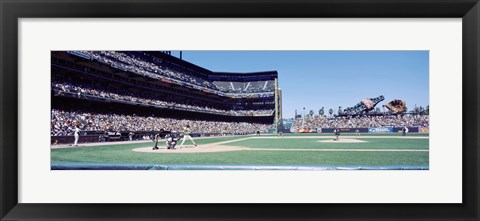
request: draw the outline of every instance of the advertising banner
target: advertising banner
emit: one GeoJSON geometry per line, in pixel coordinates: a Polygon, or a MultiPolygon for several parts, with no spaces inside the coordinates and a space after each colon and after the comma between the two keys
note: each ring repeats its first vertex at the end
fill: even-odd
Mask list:
{"type": "Polygon", "coordinates": [[[317,132],[317,128],[297,128],[296,132],[299,133],[315,133],[317,132]]]}
{"type": "Polygon", "coordinates": [[[368,128],[368,133],[392,133],[393,131],[393,127],[380,127],[376,128],[368,128]]]}
{"type": "Polygon", "coordinates": [[[419,127],[419,133],[429,133],[429,128],[425,127],[421,127],[420,129],[419,127]]]}
{"type": "MultiPolygon", "coordinates": [[[[360,133],[398,133],[402,131],[402,127],[387,127],[383,126],[385,127],[367,128],[339,128],[340,132],[343,133],[356,133],[357,131],[360,133]]],[[[428,133],[428,128],[410,127],[408,127],[408,132],[411,133],[417,133],[419,132],[428,133]]],[[[337,128],[317,128],[317,132],[320,133],[333,133],[333,131],[337,128]]]]}
{"type": "MultiPolygon", "coordinates": [[[[356,133],[358,131],[360,133],[366,133],[368,132],[368,128],[339,128],[340,132],[343,133],[356,133]]],[[[320,132],[323,133],[334,133],[332,132],[336,129],[334,128],[319,128],[318,130],[322,131],[320,132]]]]}
{"type": "MultiPolygon", "coordinates": [[[[408,127],[408,133],[418,133],[419,131],[419,127],[408,127]]],[[[394,129],[393,127],[393,132],[396,133],[401,133],[402,131],[402,127],[395,127],[394,129]]]]}

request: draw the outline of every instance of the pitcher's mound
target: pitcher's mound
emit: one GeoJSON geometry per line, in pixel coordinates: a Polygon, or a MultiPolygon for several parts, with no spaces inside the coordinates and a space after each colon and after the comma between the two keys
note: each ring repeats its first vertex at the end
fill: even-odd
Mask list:
{"type": "Polygon", "coordinates": [[[138,152],[153,153],[200,153],[219,152],[236,151],[248,149],[246,147],[236,146],[231,146],[211,145],[200,145],[196,147],[192,146],[185,146],[182,148],[177,147],[177,149],[166,149],[166,147],[158,147],[161,149],[153,150],[152,151],[152,147],[144,147],[132,149],[132,151],[138,152]]]}
{"type": "Polygon", "coordinates": [[[334,139],[324,140],[319,141],[317,142],[330,143],[360,143],[367,142],[367,141],[355,139],[351,139],[345,138],[346,139],[341,138],[338,140],[332,140],[334,139]]]}

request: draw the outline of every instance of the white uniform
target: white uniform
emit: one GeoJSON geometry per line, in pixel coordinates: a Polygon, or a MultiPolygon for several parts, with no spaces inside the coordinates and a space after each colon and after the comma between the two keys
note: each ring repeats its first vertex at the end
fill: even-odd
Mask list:
{"type": "Polygon", "coordinates": [[[195,146],[196,146],[196,144],[193,139],[190,135],[190,129],[187,127],[185,127],[184,130],[184,136],[181,144],[180,147],[182,147],[187,138],[192,141],[195,146]]]}
{"type": "Polygon", "coordinates": [[[77,127],[76,126],[74,133],[75,142],[74,140],[74,146],[78,146],[77,144],[79,139],[79,135],[80,129],[77,127]]]}

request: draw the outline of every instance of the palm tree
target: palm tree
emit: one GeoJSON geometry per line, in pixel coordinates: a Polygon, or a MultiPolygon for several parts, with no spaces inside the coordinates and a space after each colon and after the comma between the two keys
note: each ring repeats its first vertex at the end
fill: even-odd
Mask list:
{"type": "Polygon", "coordinates": [[[309,113],[310,116],[313,116],[314,115],[314,111],[312,110],[310,110],[309,113]]]}
{"type": "Polygon", "coordinates": [[[334,111],[333,110],[331,107],[329,110],[330,117],[332,115],[334,111]]]}

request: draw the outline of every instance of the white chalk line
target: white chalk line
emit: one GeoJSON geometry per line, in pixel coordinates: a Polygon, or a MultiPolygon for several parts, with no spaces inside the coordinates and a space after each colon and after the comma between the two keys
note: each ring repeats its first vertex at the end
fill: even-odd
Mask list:
{"type": "Polygon", "coordinates": [[[265,151],[303,151],[322,152],[429,152],[429,150],[411,149],[294,149],[274,148],[248,148],[244,150],[253,150],[260,151],[258,150],[265,151]]]}
{"type": "MultiPolygon", "coordinates": [[[[250,138],[257,139],[300,139],[304,138],[313,139],[319,139],[323,138],[326,139],[337,138],[334,136],[278,136],[265,135],[261,136],[254,136],[250,138]]],[[[340,136],[340,139],[345,138],[367,139],[380,139],[384,138],[387,139],[429,139],[429,137],[421,136],[410,137],[406,136],[340,136]]]]}

